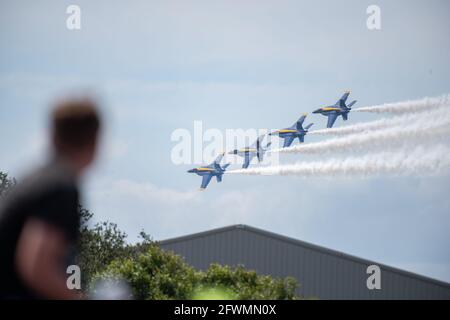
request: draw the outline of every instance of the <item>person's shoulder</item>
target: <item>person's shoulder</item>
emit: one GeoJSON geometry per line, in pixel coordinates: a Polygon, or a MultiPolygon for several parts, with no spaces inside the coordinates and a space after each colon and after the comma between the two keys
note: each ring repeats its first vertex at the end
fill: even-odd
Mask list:
{"type": "Polygon", "coordinates": [[[11,199],[18,201],[34,201],[32,200],[48,196],[60,196],[64,195],[73,196],[77,196],[78,190],[74,177],[69,172],[59,165],[54,163],[49,163],[31,172],[23,178],[11,192],[11,199]]]}

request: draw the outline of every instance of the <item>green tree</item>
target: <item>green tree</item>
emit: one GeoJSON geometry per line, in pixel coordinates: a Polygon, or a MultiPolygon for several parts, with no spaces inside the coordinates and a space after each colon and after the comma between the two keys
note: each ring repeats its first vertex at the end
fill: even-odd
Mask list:
{"type": "Polygon", "coordinates": [[[93,226],[90,226],[93,215],[89,210],[79,204],[80,224],[80,234],[78,246],[77,263],[82,271],[82,288],[88,288],[93,276],[106,270],[109,264],[116,260],[131,258],[135,258],[141,253],[145,251],[154,244],[152,237],[141,230],[140,235],[141,241],[133,245],[126,243],[127,234],[119,229],[117,224],[108,221],[95,223],[93,226]]]}
{"type": "Polygon", "coordinates": [[[201,274],[200,285],[208,287],[223,287],[228,288],[235,292],[237,299],[249,300],[252,299],[265,299],[288,300],[296,299],[295,290],[298,285],[295,279],[290,277],[275,279],[270,276],[264,275],[258,275],[256,271],[245,269],[244,266],[238,266],[234,268],[227,266],[222,266],[218,264],[211,264],[207,271],[201,274]]]}
{"type": "Polygon", "coordinates": [[[119,259],[112,262],[105,271],[97,275],[96,280],[103,279],[119,278],[126,280],[131,287],[134,298],[141,299],[188,299],[193,291],[198,276],[195,270],[184,262],[179,256],[162,250],[154,243],[147,246],[147,251],[124,259],[119,259]]]}
{"type": "Polygon", "coordinates": [[[12,187],[16,185],[17,183],[15,178],[9,178],[7,173],[0,171],[0,199],[4,197],[10,191],[12,187]]]}
{"type": "Polygon", "coordinates": [[[109,222],[103,222],[97,223],[91,228],[89,225],[90,221],[93,216],[91,212],[80,205],[79,207],[80,221],[80,235],[78,247],[77,263],[82,271],[82,284],[85,289],[91,280],[93,275],[105,269],[112,261],[116,259],[128,257],[132,251],[130,246],[127,245],[126,240],[127,235],[119,229],[116,224],[109,222]]]}
{"type": "Polygon", "coordinates": [[[122,279],[128,282],[132,289],[134,297],[138,299],[189,299],[194,298],[207,299],[213,297],[251,300],[252,299],[297,299],[295,292],[298,283],[292,278],[277,279],[264,275],[258,275],[254,270],[246,270],[242,265],[235,268],[213,264],[205,272],[197,271],[190,266],[179,256],[161,249],[156,242],[148,246],[146,251],[126,258],[113,261],[106,270],[96,275],[95,280],[122,279]]]}

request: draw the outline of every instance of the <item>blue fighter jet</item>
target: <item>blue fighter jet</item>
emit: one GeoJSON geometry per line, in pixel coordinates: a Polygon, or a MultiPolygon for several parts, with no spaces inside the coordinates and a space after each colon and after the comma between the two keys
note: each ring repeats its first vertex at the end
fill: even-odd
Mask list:
{"type": "Polygon", "coordinates": [[[225,164],[221,168],[220,163],[225,153],[221,153],[214,161],[214,162],[208,165],[192,169],[187,171],[189,173],[195,173],[200,176],[202,176],[202,181],[201,185],[200,190],[205,190],[214,175],[218,183],[222,181],[222,177],[230,163],[225,164]]]}
{"type": "Polygon", "coordinates": [[[342,117],[345,122],[348,118],[348,114],[351,110],[351,107],[358,101],[352,101],[350,104],[346,105],[346,102],[351,92],[346,91],[339,101],[335,103],[335,105],[330,106],[318,109],[313,112],[315,114],[319,113],[328,117],[327,128],[332,128],[336,120],[339,116],[343,116],[342,117]]]}
{"type": "Polygon", "coordinates": [[[247,168],[248,168],[250,163],[255,156],[256,156],[259,162],[263,161],[264,154],[270,146],[271,144],[270,142],[265,145],[265,147],[262,147],[262,143],[261,143],[265,135],[260,135],[262,136],[258,137],[257,141],[249,147],[234,150],[229,152],[229,154],[235,154],[244,157],[244,162],[242,168],[246,169],[247,168]]]}
{"type": "Polygon", "coordinates": [[[314,124],[312,123],[303,128],[303,123],[307,115],[308,114],[304,114],[293,126],[270,133],[269,135],[277,135],[281,138],[284,139],[284,143],[283,148],[285,148],[291,146],[292,142],[297,138],[299,139],[300,143],[304,143],[304,138],[307,133],[309,128],[314,124]]]}

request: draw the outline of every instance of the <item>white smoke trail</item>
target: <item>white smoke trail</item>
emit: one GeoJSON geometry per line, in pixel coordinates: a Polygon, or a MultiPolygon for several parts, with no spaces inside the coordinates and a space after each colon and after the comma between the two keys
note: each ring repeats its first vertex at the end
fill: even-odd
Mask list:
{"type": "Polygon", "coordinates": [[[427,97],[422,99],[416,100],[406,101],[394,103],[388,103],[380,105],[371,106],[358,108],[353,109],[354,112],[363,112],[386,113],[393,113],[400,114],[410,112],[417,112],[427,110],[448,104],[450,103],[450,94],[446,94],[438,97],[427,97]]]}
{"type": "Polygon", "coordinates": [[[272,150],[268,152],[291,153],[316,154],[321,154],[338,151],[348,151],[384,149],[410,143],[416,144],[431,140],[437,141],[447,139],[450,132],[450,113],[445,113],[431,121],[426,121],[423,123],[415,122],[400,126],[396,126],[382,130],[365,132],[361,134],[354,134],[343,137],[334,138],[323,141],[312,143],[306,143],[291,147],[272,150]]]}
{"type": "Polygon", "coordinates": [[[351,125],[341,127],[320,129],[309,131],[308,134],[315,135],[328,135],[341,136],[358,133],[369,131],[378,130],[390,127],[403,125],[415,122],[421,122],[432,121],[437,118],[443,116],[450,112],[450,104],[446,105],[442,105],[431,111],[424,111],[417,113],[396,116],[392,118],[385,118],[373,121],[358,123],[351,125]]]}
{"type": "Polygon", "coordinates": [[[339,175],[348,176],[364,176],[386,174],[402,175],[433,174],[450,173],[450,146],[448,146],[448,137],[450,132],[450,113],[448,109],[450,105],[450,94],[439,97],[360,108],[354,111],[367,112],[388,112],[400,115],[407,112],[411,114],[338,128],[311,131],[310,134],[322,134],[347,135],[347,136],[314,143],[304,144],[288,148],[271,150],[270,152],[291,153],[304,153],[313,154],[337,151],[352,151],[364,149],[372,152],[377,149],[387,149],[398,147],[391,152],[371,153],[364,156],[322,161],[300,162],[295,164],[265,167],[259,167],[243,170],[233,170],[228,172],[232,174],[261,175],[333,176],[339,175]],[[432,142],[434,146],[426,148],[422,145],[424,141],[432,142]],[[446,145],[435,145],[442,140],[446,145]],[[415,149],[407,149],[411,146],[415,146],[415,149]]]}
{"type": "Polygon", "coordinates": [[[403,175],[427,175],[450,174],[450,148],[443,145],[439,145],[429,149],[419,147],[411,151],[406,149],[395,151],[397,152],[372,154],[361,157],[353,157],[342,159],[332,159],[324,161],[300,162],[294,164],[265,167],[259,167],[229,171],[230,174],[258,175],[295,175],[307,177],[354,176],[394,175],[396,176],[403,175]]]}

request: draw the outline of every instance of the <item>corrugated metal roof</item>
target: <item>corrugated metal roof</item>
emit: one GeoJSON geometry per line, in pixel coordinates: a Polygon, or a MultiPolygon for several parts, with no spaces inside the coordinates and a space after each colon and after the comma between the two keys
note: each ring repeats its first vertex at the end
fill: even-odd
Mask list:
{"type": "Polygon", "coordinates": [[[215,234],[226,232],[236,229],[241,229],[267,237],[282,241],[325,254],[345,259],[366,265],[370,265],[374,264],[377,265],[383,269],[400,275],[425,281],[450,289],[450,283],[442,281],[393,267],[351,255],[338,251],[312,244],[307,242],[281,235],[271,232],[246,225],[241,224],[237,224],[205,231],[183,236],[167,239],[158,242],[163,246],[209,236],[215,234]]]}

